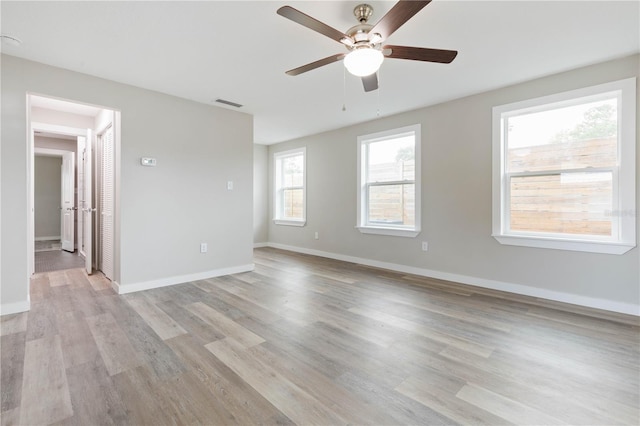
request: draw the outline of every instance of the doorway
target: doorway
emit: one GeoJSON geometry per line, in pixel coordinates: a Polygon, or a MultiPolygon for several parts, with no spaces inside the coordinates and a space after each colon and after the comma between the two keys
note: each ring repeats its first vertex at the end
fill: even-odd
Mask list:
{"type": "Polygon", "coordinates": [[[29,131],[30,169],[29,178],[31,194],[28,212],[31,216],[29,234],[29,256],[30,274],[72,268],[84,268],[88,274],[100,271],[110,280],[114,279],[114,266],[106,267],[99,259],[111,259],[111,266],[115,263],[114,226],[105,229],[102,218],[105,214],[105,204],[102,199],[113,200],[106,215],[115,219],[117,215],[115,161],[116,139],[119,135],[119,112],[112,109],[94,106],[29,93],[29,131]],[[111,154],[105,156],[104,151],[108,146],[111,154]],[[110,241],[110,246],[104,247],[102,241],[110,241]],[[52,175],[59,166],[57,179],[52,175]],[[57,225],[53,210],[57,207],[57,225]],[[109,136],[109,140],[105,141],[105,135],[109,136]]]}
{"type": "Polygon", "coordinates": [[[83,259],[75,255],[77,241],[75,237],[78,233],[78,223],[75,218],[76,192],[76,138],[67,135],[45,134],[40,131],[36,131],[34,139],[34,227],[35,239],[34,268],[36,273],[83,267],[83,259]]]}

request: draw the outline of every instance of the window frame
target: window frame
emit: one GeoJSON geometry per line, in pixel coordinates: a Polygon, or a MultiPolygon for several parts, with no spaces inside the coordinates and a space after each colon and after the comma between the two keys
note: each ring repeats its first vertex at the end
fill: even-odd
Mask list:
{"type": "Polygon", "coordinates": [[[274,186],[274,217],[273,221],[276,225],[295,226],[301,227],[305,225],[307,212],[306,205],[307,197],[306,180],[307,176],[306,151],[306,147],[302,147],[284,151],[277,152],[273,154],[274,186]],[[282,163],[283,159],[299,156],[302,155],[303,161],[303,181],[302,186],[288,186],[286,187],[282,185],[283,176],[282,163]],[[284,190],[302,189],[303,195],[303,219],[298,219],[284,218],[284,190]]]}
{"type": "Polygon", "coordinates": [[[636,152],[636,78],[621,80],[494,107],[492,121],[493,132],[492,235],[500,244],[610,254],[623,254],[636,246],[636,173],[635,168],[636,152]],[[520,114],[554,110],[558,108],[611,98],[617,98],[618,108],[617,161],[615,166],[599,168],[581,168],[549,170],[538,172],[507,172],[505,129],[505,119],[520,114]],[[510,178],[519,176],[550,175],[561,173],[577,173],[586,171],[591,173],[602,172],[611,172],[613,189],[612,200],[612,233],[611,237],[553,233],[514,231],[510,230],[510,178]]]}
{"type": "Polygon", "coordinates": [[[422,141],[420,124],[416,124],[399,128],[358,136],[357,141],[357,187],[358,195],[356,228],[362,233],[406,237],[416,237],[421,231],[421,149],[422,141]],[[372,225],[368,219],[368,199],[369,189],[372,185],[367,181],[367,163],[368,149],[364,149],[371,143],[402,137],[410,134],[414,136],[415,173],[413,182],[408,180],[388,182],[382,182],[372,186],[392,185],[390,184],[404,185],[413,183],[415,194],[415,210],[414,226],[372,225]]]}

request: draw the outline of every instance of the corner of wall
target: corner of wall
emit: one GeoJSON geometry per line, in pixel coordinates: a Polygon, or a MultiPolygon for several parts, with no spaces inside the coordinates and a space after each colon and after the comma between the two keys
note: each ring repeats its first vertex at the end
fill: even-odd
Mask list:
{"type": "Polygon", "coordinates": [[[29,298],[25,301],[15,302],[3,304],[0,305],[0,316],[9,315],[19,313],[26,312],[30,310],[30,302],[29,298]]]}

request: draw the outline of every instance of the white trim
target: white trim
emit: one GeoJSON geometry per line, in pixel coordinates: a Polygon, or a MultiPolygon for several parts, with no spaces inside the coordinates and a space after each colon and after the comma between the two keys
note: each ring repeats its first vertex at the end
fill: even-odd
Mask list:
{"type": "Polygon", "coordinates": [[[43,237],[35,237],[34,241],[49,241],[53,240],[53,241],[57,240],[61,240],[61,236],[45,236],[43,237]]]}
{"type": "Polygon", "coordinates": [[[484,288],[533,297],[571,304],[608,311],[616,312],[640,317],[640,304],[635,304],[585,296],[539,288],[530,286],[487,279],[427,269],[368,259],[287,245],[276,243],[268,243],[269,247],[343,261],[426,277],[438,279],[484,288]]]}
{"type": "Polygon", "coordinates": [[[0,316],[8,315],[17,313],[26,312],[30,310],[30,300],[28,299],[24,301],[8,303],[0,305],[0,316]]]}
{"type": "Polygon", "coordinates": [[[415,237],[422,231],[419,229],[404,229],[388,227],[359,226],[355,227],[362,233],[367,234],[374,234],[391,236],[410,237],[415,237]]]}
{"type": "Polygon", "coordinates": [[[273,223],[277,225],[291,226],[302,227],[306,225],[306,220],[289,220],[279,219],[275,219],[274,218],[273,223]]]}
{"type": "Polygon", "coordinates": [[[60,134],[70,136],[86,136],[87,128],[79,128],[68,126],[51,124],[39,122],[31,122],[32,130],[36,131],[40,131],[48,133],[60,134]]]}
{"type": "Polygon", "coordinates": [[[34,155],[37,156],[60,157],[69,152],[74,152],[76,151],[70,150],[66,150],[56,149],[46,148],[34,147],[34,155]]]}
{"type": "Polygon", "coordinates": [[[258,243],[254,243],[253,247],[255,248],[259,248],[268,247],[268,243],[266,242],[262,242],[258,243]]]}
{"type": "Polygon", "coordinates": [[[523,246],[537,248],[565,250],[596,253],[621,255],[629,251],[636,246],[632,243],[601,241],[572,240],[557,238],[548,238],[533,236],[497,235],[491,235],[502,245],[523,246]]]}
{"type": "Polygon", "coordinates": [[[274,186],[273,197],[274,210],[273,213],[274,217],[273,221],[275,225],[298,226],[303,226],[306,224],[307,210],[307,158],[306,147],[301,147],[284,151],[276,152],[273,155],[273,182],[274,186]],[[302,187],[286,187],[289,189],[302,189],[303,195],[303,206],[302,219],[292,219],[282,218],[284,211],[281,189],[281,161],[289,157],[296,157],[302,155],[303,163],[303,178],[302,187]]]}
{"type": "MultiPolygon", "coordinates": [[[[500,244],[621,255],[636,247],[636,172],[636,78],[629,78],[612,82],[493,107],[492,118],[492,235],[500,244]],[[508,187],[508,176],[505,171],[504,118],[527,111],[547,110],[565,105],[572,105],[590,99],[600,99],[613,96],[617,97],[619,110],[618,123],[618,154],[619,164],[612,168],[614,191],[612,209],[618,214],[612,214],[613,230],[611,237],[605,239],[583,235],[572,238],[570,234],[553,234],[514,232],[509,230],[508,187]]],[[[558,171],[544,171],[539,174],[550,174],[558,171]]],[[[592,169],[584,169],[590,172],[598,170],[592,169]]]]}
{"type": "Polygon", "coordinates": [[[112,288],[119,294],[124,294],[146,290],[168,286],[199,280],[245,272],[253,271],[255,266],[254,263],[218,269],[198,273],[169,277],[124,285],[120,284],[112,280],[112,288]]]}
{"type": "Polygon", "coordinates": [[[370,134],[357,136],[357,209],[356,228],[362,233],[406,237],[416,237],[421,231],[421,184],[422,144],[421,123],[370,134]],[[366,158],[368,150],[362,148],[371,143],[410,135],[414,136],[415,173],[413,182],[402,181],[396,182],[383,182],[387,184],[413,183],[415,192],[414,197],[414,227],[375,226],[369,223],[368,217],[368,202],[367,198],[368,186],[365,166],[368,162],[366,158]]]}

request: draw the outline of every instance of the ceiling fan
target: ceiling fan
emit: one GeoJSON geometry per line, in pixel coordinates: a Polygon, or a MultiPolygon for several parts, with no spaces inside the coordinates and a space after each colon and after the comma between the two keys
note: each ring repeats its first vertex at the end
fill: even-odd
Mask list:
{"type": "Polygon", "coordinates": [[[354,13],[359,23],[343,33],[316,19],[290,6],[284,6],[276,10],[278,14],[330,38],[344,45],[350,52],[333,55],[285,72],[289,75],[294,76],[344,59],[344,65],[351,74],[362,78],[365,93],[378,89],[378,83],[377,72],[385,57],[391,58],[443,63],[451,63],[457,55],[458,51],[415,47],[388,45],[381,45],[386,39],[431,1],[399,0],[379,22],[374,25],[367,23],[373,12],[373,7],[367,4],[360,4],[354,8],[354,13]]]}

